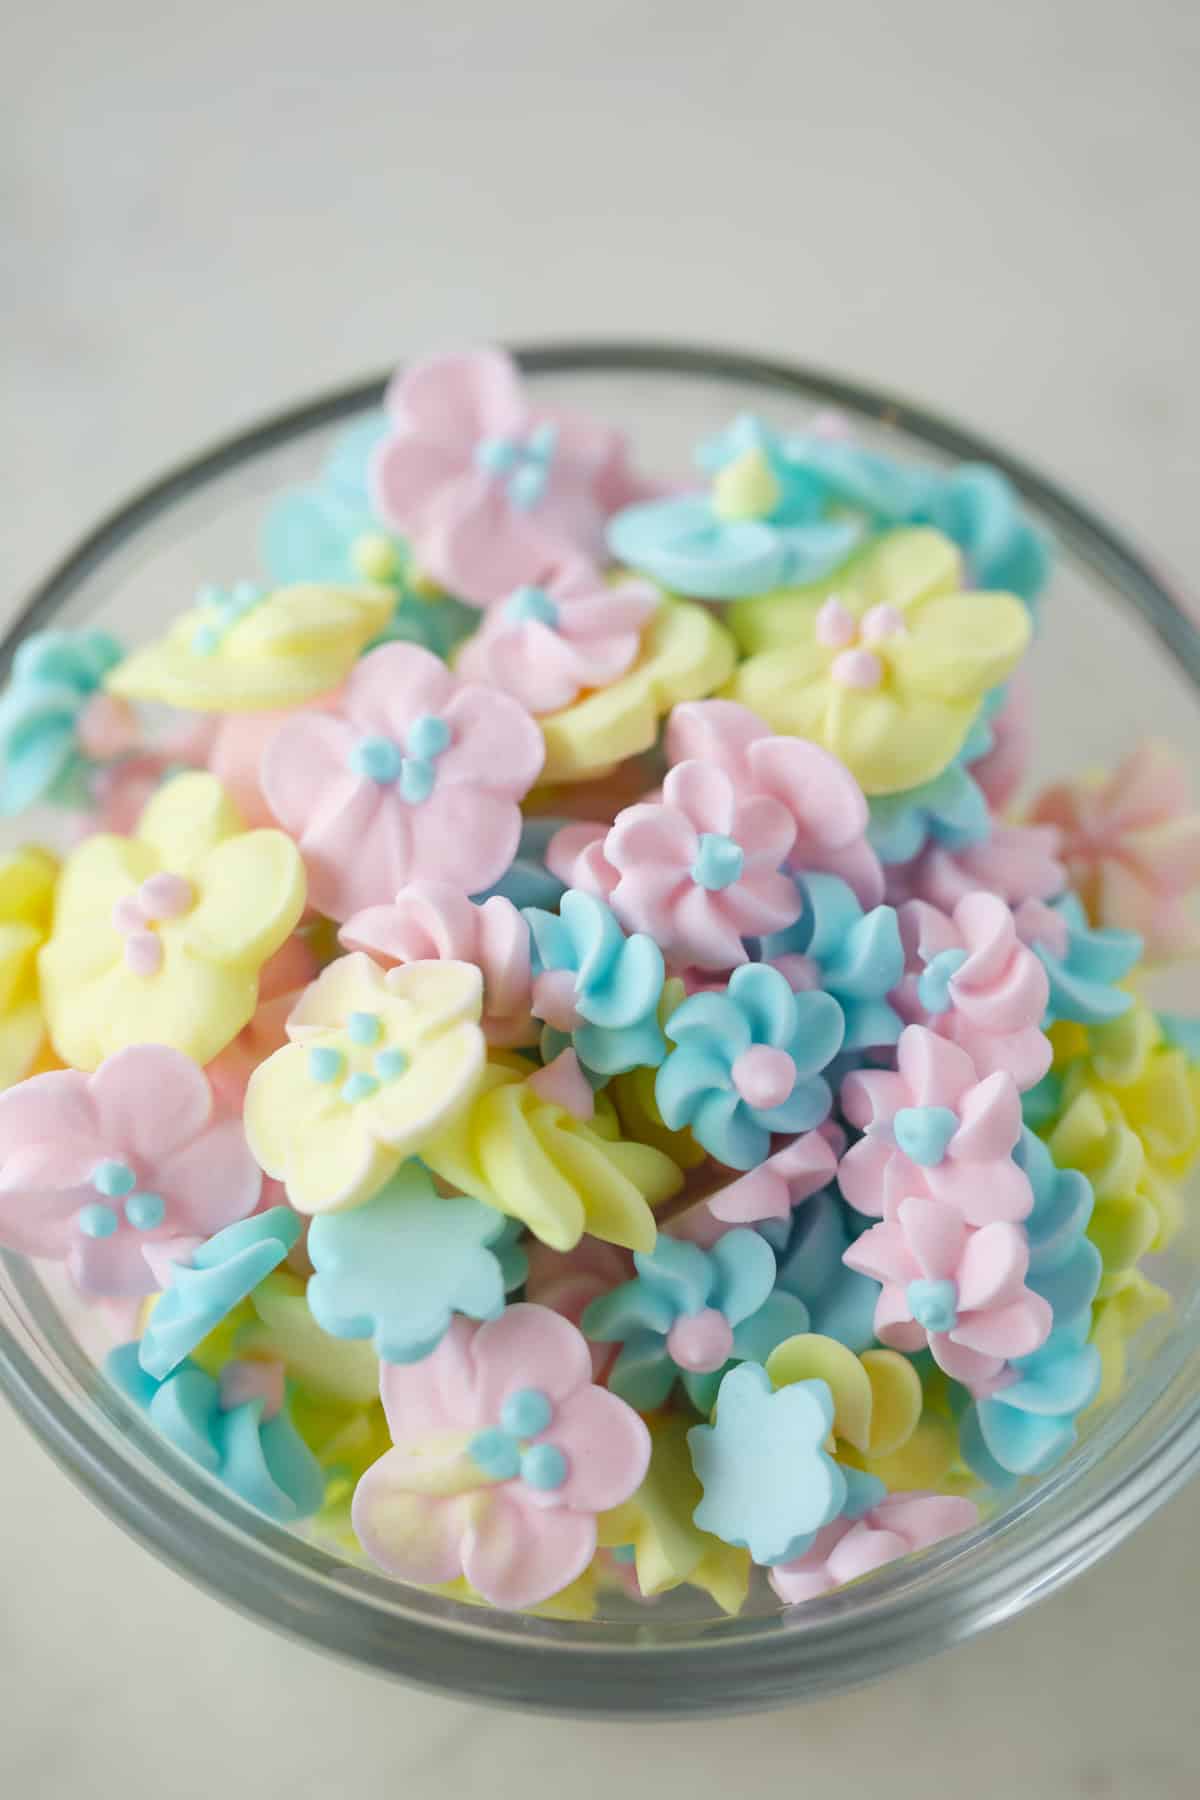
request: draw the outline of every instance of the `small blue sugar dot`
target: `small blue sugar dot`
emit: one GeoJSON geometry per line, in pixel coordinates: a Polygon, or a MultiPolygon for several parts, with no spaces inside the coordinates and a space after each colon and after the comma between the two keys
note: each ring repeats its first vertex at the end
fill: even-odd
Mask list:
{"type": "Polygon", "coordinates": [[[547,1428],[553,1417],[553,1406],[548,1396],[541,1389],[527,1388],[515,1391],[506,1398],[501,1413],[501,1423],[504,1430],[519,1438],[530,1438],[536,1436],[547,1428]]]}
{"type": "Polygon", "coordinates": [[[129,1195],[124,1204],[124,1213],[129,1224],[138,1230],[147,1231],[154,1230],[163,1223],[166,1210],[165,1201],[161,1195],[151,1192],[140,1192],[129,1195]]]}
{"type": "Polygon", "coordinates": [[[436,781],[435,763],[432,759],[407,757],[402,762],[399,784],[401,794],[406,803],[414,806],[423,804],[433,791],[436,781]]]}
{"type": "Polygon", "coordinates": [[[409,756],[418,759],[434,759],[450,745],[451,731],[445,720],[436,715],[422,715],[413,721],[406,738],[406,750],[409,756]]]}
{"type": "Polygon", "coordinates": [[[97,1202],[83,1207],[78,1214],[78,1227],[83,1234],[94,1239],[104,1239],[110,1237],[117,1230],[119,1222],[117,1215],[111,1207],[97,1202]]]}
{"type": "Polygon", "coordinates": [[[407,1070],[408,1058],[404,1051],[393,1047],[378,1052],[374,1059],[374,1070],[381,1081],[390,1081],[400,1076],[407,1070]]]}
{"type": "Polygon", "coordinates": [[[382,785],[394,782],[400,776],[403,760],[399,746],[389,738],[376,736],[361,739],[350,752],[350,765],[355,772],[382,785]]]}
{"type": "Polygon", "coordinates": [[[518,1444],[508,1433],[497,1428],[490,1428],[477,1433],[467,1445],[467,1454],[485,1474],[495,1481],[506,1481],[514,1478],[521,1472],[522,1460],[518,1444]]]}
{"type": "Polygon", "coordinates": [[[342,1099],[351,1104],[361,1101],[370,1097],[378,1090],[379,1082],[374,1076],[361,1071],[353,1074],[347,1079],[341,1090],[342,1099]]]}
{"type": "Polygon", "coordinates": [[[136,1185],[136,1177],[129,1165],[120,1159],[104,1159],[92,1170],[91,1183],[95,1190],[107,1198],[119,1198],[131,1192],[136,1185]]]}
{"type": "Polygon", "coordinates": [[[367,1046],[376,1043],[382,1034],[382,1023],[378,1015],[367,1011],[354,1011],[349,1014],[346,1028],[351,1041],[358,1045],[367,1046]]]}
{"type": "Polygon", "coordinates": [[[542,1491],[551,1491],[564,1485],[568,1472],[567,1460],[563,1452],[554,1444],[545,1443],[532,1446],[522,1453],[520,1461],[520,1474],[527,1486],[542,1491]]]}
{"type": "Polygon", "coordinates": [[[311,1048],[308,1057],[308,1068],[311,1078],[320,1083],[332,1083],[340,1077],[344,1067],[344,1057],[340,1051],[332,1047],[324,1046],[311,1048]]]}

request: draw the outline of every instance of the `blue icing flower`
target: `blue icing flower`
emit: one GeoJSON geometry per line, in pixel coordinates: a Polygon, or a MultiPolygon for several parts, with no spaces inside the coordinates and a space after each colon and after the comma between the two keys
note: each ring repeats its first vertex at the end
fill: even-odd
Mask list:
{"type": "Polygon", "coordinates": [[[711,493],[674,496],[626,508],[608,522],[608,543],[614,557],[680,593],[702,598],[731,599],[819,579],[843,563],[863,539],[863,526],[853,519],[825,519],[823,485],[802,468],[793,468],[782,454],[780,440],[769,428],[748,415],[699,452],[699,460],[715,477],[711,493]]]}
{"type": "Polygon", "coordinates": [[[152,1310],[139,1349],[140,1366],[153,1378],[162,1382],[236,1306],[246,1299],[284,1258],[299,1238],[302,1220],[288,1207],[278,1206],[226,1227],[193,1251],[186,1262],[172,1264],[164,1292],[152,1310]]]}
{"type": "Polygon", "coordinates": [[[506,898],[518,909],[533,908],[552,910],[558,905],[567,887],[545,865],[546,850],[551,840],[567,821],[561,819],[540,817],[524,820],[516,857],[504,875],[488,889],[471,897],[479,904],[496,895],[506,898]]]}
{"type": "Polygon", "coordinates": [[[1097,1348],[1088,1342],[1091,1316],[1082,1315],[1069,1324],[1055,1327],[1039,1350],[1010,1364],[1020,1378],[991,1397],[971,1403],[959,1423],[960,1452],[973,1473],[993,1487],[1004,1487],[1016,1477],[1043,1473],[1060,1460],[1076,1441],[1078,1416],[1092,1404],[1100,1388],[1102,1362],[1097,1348]]]}
{"type": "Polygon", "coordinates": [[[416,642],[443,658],[479,624],[479,612],[447,596],[427,596],[414,585],[408,546],[384,527],[370,507],[367,470],[372,451],[388,430],[387,418],[382,413],[369,415],[338,436],[317,483],[284,493],[273,502],[260,529],[260,555],[274,583],[311,582],[342,584],[366,580],[393,585],[397,598],[392,620],[371,646],[392,641],[416,642]]]}
{"type": "Polygon", "coordinates": [[[1062,1110],[1063,1076],[1052,1069],[1037,1083],[1021,1095],[1023,1123],[1032,1131],[1039,1132],[1053,1125],[1062,1110]]]}
{"type": "Polygon", "coordinates": [[[365,1205],[316,1217],[309,1230],[308,1250],[315,1272],[307,1287],[308,1307],[323,1330],[339,1338],[371,1338],[382,1361],[396,1363],[417,1362],[436,1350],[457,1311],[477,1321],[497,1317],[502,1311],[515,1248],[504,1215],[472,1197],[440,1197],[424,1166],[411,1160],[365,1205]]]}
{"type": "Polygon", "coordinates": [[[1089,1317],[1102,1274],[1102,1259],[1099,1251],[1086,1234],[1095,1201],[1091,1185],[1081,1172],[1056,1167],[1048,1147],[1026,1127],[1012,1155],[1029,1180],[1034,1196],[1034,1205],[1024,1224],[1029,1250],[1028,1287],[1046,1300],[1052,1309],[1055,1329],[1089,1317]]]}
{"type": "Polygon", "coordinates": [[[1143,941],[1138,934],[1115,928],[1092,929],[1080,900],[1071,892],[1042,908],[1031,902],[1024,910],[1023,918],[1033,920],[1021,932],[1048,972],[1050,993],[1045,1029],[1060,1019],[1098,1026],[1122,1016],[1132,1005],[1132,996],[1115,985],[1128,975],[1143,955],[1143,941]],[[1045,915],[1042,930],[1037,924],[1038,915],[1045,915]]]}
{"type": "Polygon", "coordinates": [[[961,759],[954,760],[935,778],[917,787],[892,795],[872,796],[867,837],[883,864],[909,863],[931,840],[951,850],[986,841],[991,831],[991,819],[987,799],[961,759]]]}
{"type": "Polygon", "coordinates": [[[834,1403],[827,1383],[810,1379],[773,1391],[764,1367],[747,1361],[728,1372],[721,1382],[714,1425],[698,1425],[687,1433],[691,1460],[704,1495],[693,1514],[695,1524],[733,1546],[748,1548],[755,1563],[771,1566],[805,1553],[816,1533],[839,1515],[848,1497],[847,1477],[823,1446],[834,1425],[834,1403]]]}
{"type": "Polygon", "coordinates": [[[0,813],[14,815],[40,802],[72,806],[85,804],[90,761],[79,744],[79,723],[87,703],[101,690],[105,675],[123,659],[121,645],[109,634],[97,631],[64,632],[55,630],[37,633],[23,641],[14,655],[9,685],[0,696],[0,813]]]}
{"type": "Polygon", "coordinates": [[[222,1404],[219,1383],[188,1360],[160,1384],[140,1366],[137,1343],[128,1343],[111,1352],[104,1365],[107,1376],[171,1443],[246,1502],[279,1523],[292,1524],[318,1511],[324,1502],[326,1483],[324,1472],[283,1410],[266,1419],[264,1399],[256,1398],[226,1409],[222,1404]]]}
{"type": "Polygon", "coordinates": [[[850,886],[835,875],[818,873],[795,878],[805,905],[798,920],[786,930],[759,941],[761,958],[774,964],[782,958],[803,960],[814,980],[797,985],[814,985],[834,997],[842,1010],[846,1029],[841,1050],[848,1052],[897,1043],[904,1023],[886,1000],[904,974],[904,953],[895,909],[882,905],[865,914],[850,886]]]}
{"type": "MultiPolygon", "coordinates": [[[[796,1209],[788,1238],[779,1251],[777,1289],[802,1301],[809,1315],[808,1331],[834,1338],[857,1354],[875,1343],[874,1318],[881,1285],[874,1279],[847,1267],[842,1260],[856,1234],[850,1227],[850,1209],[832,1188],[817,1194],[796,1209]]],[[[871,1222],[858,1216],[863,1227],[871,1222]]]]}
{"type": "Polygon", "coordinates": [[[775,1294],[776,1258],[769,1244],[753,1230],[741,1227],[725,1234],[710,1251],[661,1234],[653,1252],[634,1254],[637,1277],[591,1303],[582,1315],[582,1329],[593,1341],[623,1344],[607,1383],[611,1390],[639,1411],[653,1411],[665,1403],[678,1378],[699,1412],[710,1412],[725,1372],[737,1360],[763,1361],[780,1342],[809,1329],[808,1309],[791,1294],[775,1294]]]}
{"type": "Polygon", "coordinates": [[[845,1027],[841,1008],[831,995],[822,991],[793,993],[784,975],[765,964],[747,964],[734,971],[724,991],[693,994],[672,1014],[664,1029],[675,1047],[658,1070],[655,1097],[664,1122],[672,1131],[689,1127],[697,1141],[725,1166],[745,1171],[758,1165],[770,1153],[772,1133],[792,1135],[815,1128],[828,1115],[832,1093],[820,1074],[840,1050],[845,1027]]]}
{"type": "Polygon", "coordinates": [[[658,1067],[667,1050],[657,1016],[665,978],[664,956],[656,943],[643,933],[627,937],[606,903],[574,888],[563,894],[557,913],[529,907],[523,914],[531,930],[534,966],[533,1011],[547,1022],[541,1045],[544,1061],[550,1062],[570,1043],[587,1073],[602,1079],[640,1067],[658,1067]]]}
{"type": "Polygon", "coordinates": [[[524,1246],[524,1225],[520,1219],[505,1217],[500,1235],[488,1246],[499,1263],[505,1295],[511,1294],[522,1287],[528,1278],[529,1264],[528,1254],[524,1246]]]}

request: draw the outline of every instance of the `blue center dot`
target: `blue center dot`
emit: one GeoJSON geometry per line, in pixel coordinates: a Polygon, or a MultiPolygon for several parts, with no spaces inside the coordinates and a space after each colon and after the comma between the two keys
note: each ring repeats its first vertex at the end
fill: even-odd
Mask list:
{"type": "Polygon", "coordinates": [[[552,629],[557,626],[559,615],[557,606],[545,590],[534,586],[523,586],[515,590],[504,605],[504,615],[507,621],[516,625],[527,623],[540,623],[552,629]]]}
{"type": "Polygon", "coordinates": [[[519,1438],[533,1438],[548,1427],[553,1417],[553,1406],[548,1396],[541,1389],[527,1388],[514,1391],[506,1398],[501,1413],[501,1424],[504,1430],[519,1438]]]}
{"type": "Polygon", "coordinates": [[[474,1435],[467,1447],[467,1454],[491,1480],[504,1481],[513,1479],[521,1472],[521,1453],[518,1443],[510,1434],[498,1428],[488,1428],[474,1435]]]}
{"type": "Polygon", "coordinates": [[[936,1167],[944,1160],[949,1143],[959,1128],[959,1119],[951,1108],[938,1106],[922,1106],[898,1109],[893,1121],[893,1136],[899,1149],[921,1167],[936,1167]]]}
{"type": "Polygon", "coordinates": [[[413,720],[406,737],[405,746],[408,756],[420,759],[434,759],[447,749],[451,740],[451,730],[445,719],[433,714],[424,714],[413,720]]]}
{"type": "Polygon", "coordinates": [[[116,1212],[108,1205],[93,1202],[80,1210],[77,1221],[79,1229],[85,1236],[98,1240],[112,1236],[118,1228],[119,1221],[116,1212]]]}
{"type": "Polygon", "coordinates": [[[914,1280],[907,1285],[906,1299],[911,1315],[925,1330],[935,1333],[945,1333],[953,1330],[957,1322],[958,1294],[956,1284],[949,1280],[914,1280]]]}
{"type": "Polygon", "coordinates": [[[740,879],[744,866],[744,852],[734,840],[722,834],[705,833],[700,836],[698,852],[690,873],[696,884],[709,891],[720,891],[734,884],[740,879]]]}
{"type": "Polygon", "coordinates": [[[408,1058],[404,1051],[394,1046],[378,1052],[374,1059],[374,1070],[380,1081],[390,1081],[404,1074],[408,1066],[408,1058]]]}
{"type": "Polygon", "coordinates": [[[382,1034],[382,1022],[378,1015],[367,1011],[356,1011],[350,1013],[347,1022],[347,1033],[353,1043],[363,1046],[369,1046],[377,1043],[382,1034]]]}
{"type": "Polygon", "coordinates": [[[355,773],[384,785],[394,782],[400,777],[404,759],[399,746],[390,738],[379,736],[369,736],[361,739],[352,749],[350,755],[350,764],[355,773]]]}
{"type": "Polygon", "coordinates": [[[379,1085],[377,1078],[368,1073],[360,1071],[350,1075],[341,1089],[342,1099],[351,1105],[371,1097],[377,1092],[379,1085]]]}
{"type": "Polygon", "coordinates": [[[320,1046],[310,1049],[308,1056],[308,1070],[312,1079],[323,1084],[332,1083],[340,1078],[345,1065],[345,1060],[342,1052],[335,1048],[327,1046],[320,1046]]]}
{"type": "Polygon", "coordinates": [[[165,1199],[160,1195],[152,1192],[140,1192],[129,1195],[124,1204],[124,1211],[127,1222],[136,1230],[149,1231],[156,1229],[164,1222],[166,1211],[165,1199]]]}
{"type": "Polygon", "coordinates": [[[136,1185],[135,1173],[129,1165],[120,1159],[105,1159],[96,1165],[91,1176],[91,1184],[96,1191],[107,1198],[119,1198],[131,1192],[136,1185]]]}
{"type": "Polygon", "coordinates": [[[563,1452],[553,1444],[544,1443],[531,1446],[522,1453],[520,1459],[520,1474],[526,1485],[540,1491],[552,1491],[564,1485],[568,1472],[567,1460],[563,1452]]]}

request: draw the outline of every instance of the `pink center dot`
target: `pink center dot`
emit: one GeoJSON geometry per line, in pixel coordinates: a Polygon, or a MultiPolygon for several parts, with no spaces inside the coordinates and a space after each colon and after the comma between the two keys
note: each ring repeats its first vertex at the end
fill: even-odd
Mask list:
{"type": "Polygon", "coordinates": [[[841,652],[834,660],[831,670],[832,677],[841,686],[863,691],[872,690],[880,686],[883,680],[884,668],[881,659],[873,651],[858,648],[841,652]]]}
{"type": "Polygon", "coordinates": [[[713,1309],[706,1309],[698,1314],[677,1318],[667,1337],[668,1354],[677,1367],[695,1373],[710,1373],[720,1368],[729,1360],[733,1347],[733,1331],[724,1315],[713,1309]]]}
{"type": "Polygon", "coordinates": [[[818,640],[824,645],[831,648],[844,648],[854,643],[857,636],[857,625],[853,614],[837,598],[830,598],[821,608],[816,618],[815,629],[818,640]]]}
{"type": "Polygon", "coordinates": [[[796,1065],[785,1050],[757,1044],[741,1054],[732,1067],[732,1080],[739,1097],[754,1110],[771,1110],[785,1103],[793,1092],[797,1077],[796,1065]]]}
{"type": "Polygon", "coordinates": [[[895,605],[884,603],[869,609],[862,622],[862,639],[868,643],[880,642],[904,634],[906,630],[904,616],[895,605]]]}

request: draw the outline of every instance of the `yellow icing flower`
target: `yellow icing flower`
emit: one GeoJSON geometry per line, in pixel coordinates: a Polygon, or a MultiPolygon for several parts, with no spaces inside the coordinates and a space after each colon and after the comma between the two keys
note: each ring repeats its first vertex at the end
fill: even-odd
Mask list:
{"type": "Polygon", "coordinates": [[[296,926],[305,905],[303,861],[290,838],[278,829],[244,830],[238,812],[214,776],[193,771],[173,778],[151,798],[132,837],[99,834],[84,841],[65,861],[58,886],[52,934],[38,956],[43,1005],[52,1046],[69,1066],[88,1071],[129,1044],[151,1042],[171,1046],[205,1065],[247,1025],[257,1006],[259,971],[296,926]]]}
{"type": "Polygon", "coordinates": [[[486,1047],[481,1027],[482,978],[476,966],[456,961],[415,962],[385,971],[360,951],[333,962],[305,992],[287,1022],[290,1041],[256,1069],[247,1087],[244,1122],[251,1150],[267,1173],[284,1182],[294,1208],[308,1214],[351,1208],[370,1198],[410,1154],[421,1153],[468,1103],[484,1072],[486,1047]]]}
{"type": "Polygon", "coordinates": [[[842,759],[868,794],[887,794],[919,785],[939,775],[961,748],[986,692],[1009,677],[1027,646],[1031,630],[1028,610],[1015,595],[962,591],[962,560],[957,548],[939,532],[921,528],[888,532],[835,574],[819,582],[733,603],[729,621],[747,657],[723,692],[752,709],[777,732],[815,740],[842,759]]]}
{"type": "Polygon", "coordinates": [[[911,1361],[892,1350],[868,1350],[858,1355],[833,1338],[807,1332],[784,1341],[768,1356],[765,1369],[776,1390],[811,1378],[824,1381],[832,1393],[835,1411],[833,1437],[839,1457],[844,1445],[866,1458],[890,1457],[907,1444],[917,1426],[923,1403],[921,1379],[911,1361]]]}
{"type": "Polygon", "coordinates": [[[28,846],[0,858],[0,1088],[8,1088],[34,1071],[43,1048],[45,1032],[37,973],[37,953],[50,928],[58,862],[48,851],[28,846]]]}
{"type": "Polygon", "coordinates": [[[1080,1087],[1045,1138],[1057,1167],[1077,1170],[1091,1182],[1095,1204],[1086,1232],[1101,1254],[1104,1271],[1100,1293],[1111,1291],[1111,1284],[1133,1266],[1157,1243],[1161,1224],[1141,1142],[1126,1123],[1116,1102],[1103,1090],[1080,1087]]]}
{"type": "Polygon", "coordinates": [[[646,1420],[651,1436],[651,1461],[641,1487],[628,1502],[597,1520],[600,1545],[611,1548],[633,1547],[636,1573],[642,1594],[651,1597],[687,1583],[704,1589],[731,1617],[740,1611],[749,1588],[750,1552],[723,1543],[694,1525],[693,1514],[702,1499],[702,1489],[693,1469],[686,1437],[692,1421],[680,1415],[655,1415],[646,1420]]]}
{"type": "Polygon", "coordinates": [[[1090,1411],[1117,1399],[1125,1389],[1128,1371],[1128,1347],[1131,1340],[1153,1319],[1169,1311],[1172,1304],[1170,1296],[1139,1270],[1131,1268],[1115,1283],[1107,1296],[1102,1296],[1095,1305],[1091,1338],[1101,1357],[1101,1384],[1090,1411]]]}
{"type": "Polygon", "coordinates": [[[676,704],[709,696],[730,677],[736,662],[736,648],[728,632],[703,605],[664,599],[646,628],[638,659],[628,673],[605,688],[593,691],[560,712],[539,719],[546,746],[546,758],[540,778],[542,785],[599,778],[627,758],[648,750],[657,740],[659,722],[676,704]]]}
{"type": "MultiPolygon", "coordinates": [[[[1067,1064],[1062,1091],[1067,1102],[1085,1088],[1109,1095],[1142,1145],[1150,1168],[1156,1175],[1174,1180],[1185,1178],[1200,1157],[1200,1068],[1192,1064],[1182,1048],[1168,1044],[1153,1011],[1139,1003],[1116,1021],[1086,1029],[1086,1049],[1067,1064]]],[[[1056,1067],[1061,1039],[1053,1038],[1056,1048],[1056,1067]]]]}
{"type": "Polygon", "coordinates": [[[284,1268],[270,1274],[251,1295],[232,1337],[229,1354],[242,1358],[282,1361],[299,1394],[310,1397],[315,1405],[356,1411],[379,1400],[379,1361],[371,1341],[335,1338],[323,1332],[308,1307],[304,1281],[284,1268]]]}
{"type": "Polygon", "coordinates": [[[196,608],[180,616],[161,639],[133,653],[106,678],[108,691],[128,699],[158,701],[186,709],[217,712],[256,712],[297,706],[340,685],[370,641],[384,629],[394,609],[394,591],[384,586],[345,587],[302,582],[270,591],[243,584],[230,590],[202,590],[196,608]]]}
{"type": "Polygon", "coordinates": [[[447,1183],[524,1222],[537,1238],[558,1251],[570,1250],[585,1233],[632,1250],[652,1250],[657,1233],[652,1207],[671,1197],[682,1187],[682,1174],[669,1158],[650,1146],[622,1140],[615,1114],[604,1096],[597,1097],[594,1118],[584,1122],[556,1101],[545,1097],[512,1065],[493,1059],[474,1101],[448,1128],[426,1142],[420,1152],[427,1166],[447,1183]]]}

